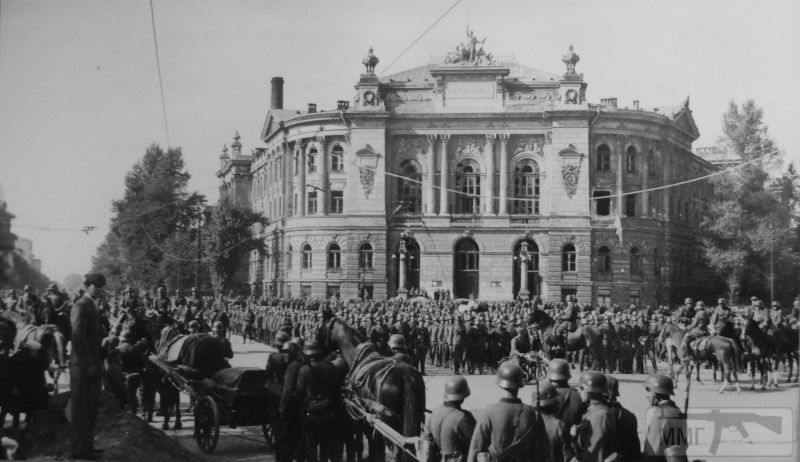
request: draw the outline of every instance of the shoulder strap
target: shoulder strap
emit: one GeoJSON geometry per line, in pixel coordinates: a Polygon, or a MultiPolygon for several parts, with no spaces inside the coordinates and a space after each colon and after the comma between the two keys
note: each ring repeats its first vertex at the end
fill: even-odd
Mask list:
{"type": "MultiPolygon", "coordinates": [[[[501,461],[508,455],[517,449],[527,438],[531,434],[535,427],[538,419],[538,413],[534,413],[534,419],[531,426],[527,430],[501,451],[495,453],[494,457],[496,461],[501,461]]],[[[515,415],[513,422],[515,428],[518,427],[520,418],[525,408],[523,404],[515,415]]]]}

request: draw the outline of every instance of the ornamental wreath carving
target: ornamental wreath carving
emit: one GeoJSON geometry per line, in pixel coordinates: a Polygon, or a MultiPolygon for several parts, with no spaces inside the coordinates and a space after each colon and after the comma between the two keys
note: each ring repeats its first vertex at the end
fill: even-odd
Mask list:
{"type": "Polygon", "coordinates": [[[369,198],[369,195],[373,192],[375,179],[376,168],[368,166],[361,166],[359,170],[360,172],[360,181],[363,189],[365,193],[366,198],[369,198]]]}
{"type": "Polygon", "coordinates": [[[356,155],[358,161],[359,177],[361,185],[367,199],[374,189],[376,175],[380,154],[374,151],[371,146],[367,145],[366,147],[358,151],[356,155]]]}
{"type": "Polygon", "coordinates": [[[569,198],[572,198],[575,194],[577,190],[578,182],[580,171],[580,165],[562,165],[562,176],[565,189],[569,198]]]}

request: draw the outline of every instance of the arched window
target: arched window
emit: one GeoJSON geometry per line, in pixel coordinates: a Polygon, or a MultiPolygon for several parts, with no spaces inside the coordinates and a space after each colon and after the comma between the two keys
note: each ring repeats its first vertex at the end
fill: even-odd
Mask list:
{"type": "Polygon", "coordinates": [[[292,269],[293,249],[291,245],[289,245],[287,249],[286,256],[286,269],[287,271],[291,271],[292,269]]]}
{"type": "Polygon", "coordinates": [[[602,246],[598,249],[597,256],[597,272],[603,274],[611,273],[610,250],[607,246],[602,246]]]}
{"type": "Polygon", "coordinates": [[[536,162],[530,159],[524,159],[518,163],[514,171],[514,196],[516,200],[514,204],[514,214],[538,215],[540,212],[539,206],[540,192],[540,176],[538,166],[536,162]]]}
{"type": "Polygon", "coordinates": [[[562,271],[567,272],[576,272],[576,260],[577,254],[575,246],[572,244],[565,244],[562,249],[562,271]]]}
{"type": "Polygon", "coordinates": [[[478,165],[474,160],[467,159],[457,164],[455,172],[455,188],[459,193],[455,201],[456,207],[456,213],[465,214],[480,214],[480,198],[481,194],[480,185],[480,173],[478,165]]]}
{"type": "Polygon", "coordinates": [[[331,154],[331,170],[334,172],[342,172],[344,168],[344,151],[341,145],[336,144],[333,148],[331,154]]]}
{"type": "Polygon", "coordinates": [[[336,270],[341,269],[341,250],[339,245],[335,243],[331,243],[328,247],[327,254],[327,268],[329,269],[336,270]]]}
{"type": "Polygon", "coordinates": [[[370,243],[364,242],[366,243],[362,243],[359,249],[359,269],[373,269],[373,248],[370,243]]]}
{"type": "Polygon", "coordinates": [[[636,173],[637,152],[635,146],[628,146],[626,153],[626,173],[636,173]]]}
{"type": "Polygon", "coordinates": [[[305,244],[302,249],[302,269],[312,269],[312,250],[310,244],[305,244]]]}
{"type": "Polygon", "coordinates": [[[405,159],[399,164],[398,175],[406,178],[397,178],[397,199],[400,203],[401,207],[399,211],[406,213],[416,214],[421,213],[421,182],[422,178],[420,166],[414,159],[405,159]]]}
{"type": "Polygon", "coordinates": [[[630,273],[633,275],[641,275],[642,267],[642,256],[637,246],[630,249],[630,273]]]}
{"type": "Polygon", "coordinates": [[[316,160],[317,154],[318,152],[316,148],[311,148],[307,156],[307,160],[308,172],[311,173],[316,172],[316,160]]]}
{"type": "Polygon", "coordinates": [[[596,155],[596,170],[601,171],[606,171],[610,170],[610,160],[611,154],[610,149],[607,144],[602,144],[597,148],[596,155]]]}

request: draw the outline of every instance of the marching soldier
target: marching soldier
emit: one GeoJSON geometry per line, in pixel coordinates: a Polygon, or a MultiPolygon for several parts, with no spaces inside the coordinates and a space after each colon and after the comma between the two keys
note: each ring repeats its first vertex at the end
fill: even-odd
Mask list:
{"type": "Polygon", "coordinates": [[[302,351],[311,360],[300,369],[298,374],[296,395],[303,400],[303,407],[305,414],[303,437],[302,443],[306,462],[317,462],[317,448],[323,461],[330,461],[335,462],[341,460],[341,451],[336,455],[335,421],[337,408],[336,401],[338,395],[337,382],[337,372],[332,363],[323,359],[324,351],[317,340],[309,340],[302,351]]]}
{"type": "Polygon", "coordinates": [[[555,387],[559,395],[558,406],[555,416],[563,421],[566,428],[569,429],[580,421],[583,411],[583,401],[579,393],[568,385],[568,381],[571,376],[569,363],[563,359],[557,358],[550,361],[549,366],[550,372],[549,379],[555,387]]]}
{"type": "Polygon", "coordinates": [[[504,395],[499,402],[485,408],[481,420],[477,422],[470,445],[468,462],[475,462],[486,459],[501,462],[519,462],[536,461],[546,444],[546,434],[541,416],[533,407],[523,404],[518,397],[518,390],[523,387],[524,374],[520,367],[510,361],[499,366],[497,373],[498,386],[504,390],[504,395]]]}
{"type": "Polygon", "coordinates": [[[562,420],[555,415],[559,404],[560,396],[556,388],[550,380],[544,380],[538,384],[534,391],[532,402],[536,404],[542,418],[547,437],[548,447],[541,451],[539,459],[548,462],[567,462],[571,460],[572,456],[569,434],[562,420]]]}
{"type": "Polygon", "coordinates": [[[648,393],[648,400],[651,407],[648,413],[651,417],[647,424],[646,435],[642,460],[649,462],[665,462],[669,460],[686,460],[687,432],[686,417],[670,398],[674,393],[673,381],[669,377],[662,375],[649,376],[645,386],[648,393]]]}
{"type": "Polygon", "coordinates": [[[428,460],[422,462],[466,462],[469,451],[471,439],[475,428],[476,422],[471,412],[461,409],[463,402],[471,393],[466,379],[461,376],[450,377],[445,384],[444,404],[434,410],[427,420],[423,434],[423,438],[428,442],[429,446],[428,460]]]}
{"type": "Polygon", "coordinates": [[[612,413],[616,420],[617,433],[618,437],[616,441],[617,444],[613,451],[619,453],[621,461],[638,461],[641,457],[640,443],[637,428],[637,419],[635,415],[619,403],[617,399],[619,395],[619,384],[617,379],[611,375],[606,375],[608,387],[608,405],[612,413]]]}
{"type": "Polygon", "coordinates": [[[618,436],[616,425],[616,420],[606,402],[606,396],[608,385],[605,376],[601,373],[592,371],[582,373],[580,380],[580,394],[583,401],[587,406],[586,410],[580,423],[571,428],[570,433],[574,442],[576,457],[580,462],[603,462],[614,454],[618,436]]]}
{"type": "Polygon", "coordinates": [[[223,357],[228,359],[233,358],[233,354],[232,347],[231,343],[226,336],[226,330],[224,325],[221,321],[217,321],[213,324],[211,333],[213,337],[219,341],[221,346],[221,350],[223,357]]]}
{"type": "Polygon", "coordinates": [[[453,328],[451,339],[451,351],[453,363],[454,374],[459,375],[466,359],[466,354],[465,347],[467,340],[467,331],[461,318],[459,317],[456,324],[453,328]]]}

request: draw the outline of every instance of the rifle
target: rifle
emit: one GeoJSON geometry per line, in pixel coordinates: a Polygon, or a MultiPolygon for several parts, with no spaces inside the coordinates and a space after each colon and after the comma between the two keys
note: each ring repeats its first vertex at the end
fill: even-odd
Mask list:
{"type": "Polygon", "coordinates": [[[750,435],[742,424],[746,422],[754,422],[770,430],[776,434],[780,433],[782,429],[782,420],[780,416],[761,416],[755,413],[750,412],[730,413],[721,413],[718,409],[714,409],[709,412],[690,415],[692,419],[707,421],[714,423],[714,432],[710,449],[710,454],[715,455],[720,445],[721,433],[723,427],[736,429],[741,434],[744,439],[750,435]]]}

